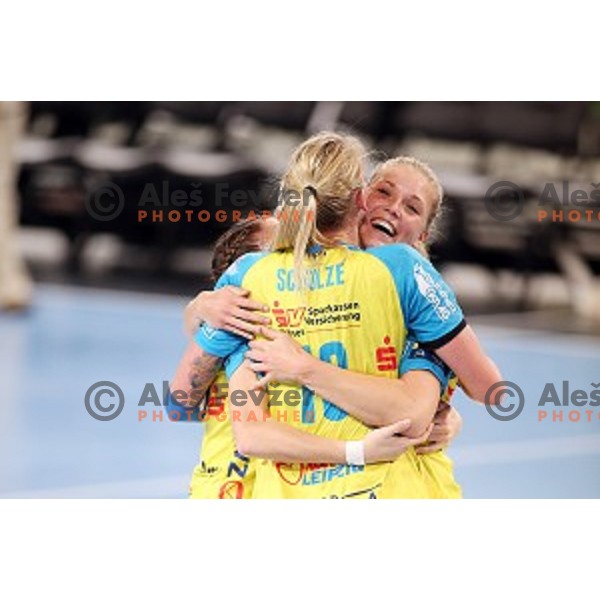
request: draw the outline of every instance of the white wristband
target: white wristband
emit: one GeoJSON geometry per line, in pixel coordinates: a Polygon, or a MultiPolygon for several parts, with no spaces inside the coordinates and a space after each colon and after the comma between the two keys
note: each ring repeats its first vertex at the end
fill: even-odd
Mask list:
{"type": "Polygon", "coordinates": [[[346,458],[346,463],[350,465],[365,465],[364,441],[360,440],[361,441],[347,441],[345,446],[346,458]]]}

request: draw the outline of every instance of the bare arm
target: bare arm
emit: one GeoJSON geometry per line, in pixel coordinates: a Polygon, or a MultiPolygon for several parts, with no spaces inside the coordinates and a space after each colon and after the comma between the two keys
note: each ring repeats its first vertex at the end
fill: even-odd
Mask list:
{"type": "Polygon", "coordinates": [[[386,425],[399,419],[409,418],[412,424],[408,431],[409,435],[420,435],[432,421],[440,395],[440,384],[432,374],[424,371],[412,371],[397,379],[390,379],[346,370],[311,357],[310,365],[302,377],[302,384],[364,422],[373,425],[386,425]]]}
{"type": "Polygon", "coordinates": [[[431,433],[427,440],[426,444],[420,446],[415,450],[419,454],[426,454],[438,451],[449,446],[452,441],[458,436],[462,428],[462,418],[458,411],[448,403],[441,401],[434,417],[433,426],[431,433]]]}
{"type": "Polygon", "coordinates": [[[187,408],[194,408],[201,402],[221,367],[222,359],[208,354],[192,339],[188,345],[180,362],[170,386],[171,393],[174,399],[187,408]]]}
{"type": "Polygon", "coordinates": [[[247,356],[255,362],[248,364],[253,371],[268,373],[254,387],[260,387],[271,381],[289,381],[306,386],[366,424],[377,426],[387,425],[401,419],[410,419],[411,425],[407,433],[413,436],[420,435],[431,422],[437,407],[440,394],[440,384],[433,375],[425,371],[411,371],[399,379],[391,379],[354,372],[319,360],[308,353],[286,334],[261,327],[260,332],[267,340],[251,342],[247,356]]]}
{"type": "MultiPolygon", "coordinates": [[[[230,404],[233,431],[237,448],[243,454],[255,457],[288,462],[320,462],[340,464],[345,463],[345,441],[320,437],[270,419],[265,410],[267,395],[263,395],[263,404],[256,406],[254,402],[246,402],[241,406],[230,404]]],[[[410,424],[408,421],[401,421],[390,426],[370,432],[364,439],[365,457],[366,462],[370,463],[393,460],[409,448],[424,441],[431,429],[418,438],[411,438],[398,435],[406,430],[410,424]]],[[[230,380],[230,396],[233,391],[240,390],[245,393],[254,388],[256,377],[245,362],[235,373],[230,380]]]]}
{"type": "MultiPolygon", "coordinates": [[[[455,337],[448,343],[434,352],[454,371],[466,392],[471,398],[482,403],[486,401],[486,394],[492,385],[502,380],[501,373],[491,359],[485,354],[477,337],[471,327],[467,326],[455,337]]],[[[489,399],[493,402],[494,398],[489,399]]]]}
{"type": "Polygon", "coordinates": [[[201,325],[204,320],[200,313],[199,306],[203,301],[202,296],[208,292],[202,292],[188,303],[184,311],[184,331],[189,338],[193,337],[201,325]]]}
{"type": "Polygon", "coordinates": [[[270,309],[261,303],[251,299],[247,290],[233,286],[226,286],[218,290],[201,292],[187,305],[184,315],[184,328],[188,336],[194,335],[201,322],[206,322],[215,329],[222,329],[249,339],[252,339],[258,325],[270,323],[270,319],[263,314],[270,309]]]}

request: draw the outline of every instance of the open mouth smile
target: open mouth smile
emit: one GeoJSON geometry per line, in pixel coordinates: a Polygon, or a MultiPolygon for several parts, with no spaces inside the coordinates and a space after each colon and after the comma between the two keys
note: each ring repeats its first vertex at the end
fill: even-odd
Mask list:
{"type": "Polygon", "coordinates": [[[396,228],[388,221],[383,219],[373,219],[371,222],[371,226],[380,231],[390,238],[394,238],[397,234],[396,228]]]}

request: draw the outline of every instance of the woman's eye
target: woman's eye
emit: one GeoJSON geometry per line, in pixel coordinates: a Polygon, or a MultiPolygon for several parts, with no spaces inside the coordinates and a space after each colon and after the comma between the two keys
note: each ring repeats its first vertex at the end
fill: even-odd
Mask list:
{"type": "Polygon", "coordinates": [[[387,191],[387,188],[379,187],[377,191],[387,196],[391,195],[390,194],[388,189],[387,191]]]}
{"type": "Polygon", "coordinates": [[[409,211],[414,214],[420,214],[420,213],[417,207],[410,205],[409,204],[408,209],[409,211]]]}

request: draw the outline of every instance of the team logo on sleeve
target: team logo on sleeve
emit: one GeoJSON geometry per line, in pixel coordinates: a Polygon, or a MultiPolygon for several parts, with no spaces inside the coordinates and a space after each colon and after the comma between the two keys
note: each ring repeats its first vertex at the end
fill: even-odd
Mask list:
{"type": "Polygon", "coordinates": [[[420,264],[415,264],[413,271],[416,283],[420,293],[430,302],[441,320],[446,321],[453,313],[457,311],[457,306],[450,298],[445,287],[435,280],[420,264]]]}

